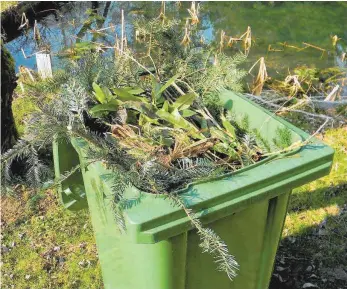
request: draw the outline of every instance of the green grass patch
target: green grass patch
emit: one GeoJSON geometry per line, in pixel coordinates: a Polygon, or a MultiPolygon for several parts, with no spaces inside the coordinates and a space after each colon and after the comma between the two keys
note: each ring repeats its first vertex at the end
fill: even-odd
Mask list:
{"type": "Polygon", "coordinates": [[[346,288],[345,270],[347,266],[347,127],[338,129],[330,129],[323,136],[324,141],[335,149],[335,153],[331,173],[327,176],[294,190],[292,195],[279,249],[276,258],[275,270],[271,284],[270,289],[284,289],[290,288],[295,289],[304,288],[304,283],[310,283],[321,289],[346,288]]]}
{"type": "Polygon", "coordinates": [[[327,131],[324,136],[324,141],[335,149],[334,161],[332,166],[331,173],[327,176],[294,190],[292,195],[287,219],[283,236],[300,234],[305,233],[306,230],[312,226],[317,225],[330,215],[333,216],[339,213],[339,208],[347,202],[347,189],[346,185],[347,181],[347,128],[333,129],[327,131]]]}
{"type": "Polygon", "coordinates": [[[3,222],[2,235],[2,260],[2,288],[21,288],[25,289],[42,288],[103,288],[101,274],[96,251],[96,247],[88,212],[82,211],[75,213],[65,210],[58,202],[54,192],[48,191],[45,196],[32,201],[36,194],[19,190],[20,198],[7,196],[2,198],[2,218],[3,222]]]}

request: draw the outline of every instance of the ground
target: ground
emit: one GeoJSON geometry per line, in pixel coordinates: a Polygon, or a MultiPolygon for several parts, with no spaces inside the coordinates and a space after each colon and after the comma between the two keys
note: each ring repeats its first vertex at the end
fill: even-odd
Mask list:
{"type": "Polygon", "coordinates": [[[63,209],[58,202],[56,192],[51,190],[39,195],[35,194],[19,185],[15,189],[15,197],[8,196],[2,197],[1,204],[2,230],[1,234],[2,242],[1,252],[2,256],[2,289],[11,288],[29,289],[57,288],[76,289],[86,288],[95,289],[103,288],[93,232],[87,211],[81,211],[73,213],[63,209]]]}
{"type": "Polygon", "coordinates": [[[281,243],[276,258],[275,268],[270,289],[314,288],[329,289],[347,288],[347,127],[340,129],[327,131],[324,136],[324,141],[335,149],[334,163],[330,175],[308,184],[295,190],[292,194],[289,209],[284,228],[281,243]]]}
{"type": "MultiPolygon", "coordinates": [[[[2,233],[2,289],[19,288],[23,289],[46,288],[89,288],[98,289],[103,288],[101,274],[91,224],[86,210],[75,213],[64,210],[59,202],[55,191],[48,191],[38,195],[19,185],[15,188],[15,196],[3,196],[1,201],[2,233]]],[[[333,167],[330,175],[297,189],[293,192],[281,242],[276,259],[275,269],[270,289],[286,289],[313,288],[330,289],[347,288],[347,128],[328,130],[321,138],[336,150],[333,167]]]]}

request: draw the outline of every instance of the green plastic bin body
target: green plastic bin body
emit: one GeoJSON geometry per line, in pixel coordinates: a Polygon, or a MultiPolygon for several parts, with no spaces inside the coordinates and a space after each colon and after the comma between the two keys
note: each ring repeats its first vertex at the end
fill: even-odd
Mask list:
{"type": "MultiPolygon", "coordinates": [[[[329,173],[334,153],[332,149],[316,139],[312,139],[312,143],[280,158],[270,158],[231,174],[208,181],[191,184],[180,193],[193,210],[201,215],[201,221],[216,232],[227,244],[230,252],[234,255],[240,266],[237,277],[233,281],[229,280],[225,273],[218,271],[211,255],[202,252],[199,246],[200,239],[183,210],[173,206],[166,198],[143,192],[140,202],[124,211],[126,233],[121,233],[117,228],[112,207],[112,192],[108,176],[110,172],[100,162],[86,165],[83,148],[87,143],[78,139],[73,139],[72,145],[54,142],[55,167],[57,176],[73,162],[80,162],[85,165],[81,174],[63,185],[60,191],[65,198],[71,205],[71,198],[76,197],[74,204],[76,208],[87,207],[79,198],[86,193],[98,250],[105,288],[112,289],[262,289],[268,288],[277,249],[286,215],[289,197],[292,189],[329,173]]],[[[221,99],[226,102],[237,118],[241,118],[248,114],[249,127],[259,129],[262,135],[270,142],[276,137],[275,129],[287,127],[291,130],[293,142],[309,138],[307,134],[248,100],[241,95],[226,91],[220,94],[221,99]]],[[[128,198],[138,198],[139,192],[134,188],[130,188],[125,192],[128,198]]]]}

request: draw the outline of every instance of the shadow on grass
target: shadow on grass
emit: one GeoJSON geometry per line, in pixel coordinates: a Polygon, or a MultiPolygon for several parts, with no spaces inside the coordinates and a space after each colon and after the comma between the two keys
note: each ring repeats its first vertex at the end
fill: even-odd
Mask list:
{"type": "MultiPolygon", "coordinates": [[[[312,191],[308,190],[301,190],[300,192],[292,194],[290,206],[287,213],[298,213],[303,212],[309,210],[313,210],[337,204],[343,204],[344,201],[347,202],[347,181],[335,185],[325,186],[312,191]]],[[[347,174],[346,177],[347,180],[347,174]]]]}
{"type": "Polygon", "coordinates": [[[309,190],[309,185],[303,187],[294,192],[292,198],[284,230],[284,237],[281,242],[277,253],[274,270],[269,289],[292,289],[311,288],[330,289],[347,288],[347,182],[343,182],[334,186],[322,187],[315,190],[309,190]]]}

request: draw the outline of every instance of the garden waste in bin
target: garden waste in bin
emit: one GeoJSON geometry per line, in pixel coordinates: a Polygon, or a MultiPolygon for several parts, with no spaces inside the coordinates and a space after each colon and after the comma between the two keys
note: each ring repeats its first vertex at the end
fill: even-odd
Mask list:
{"type": "MultiPolygon", "coordinates": [[[[305,146],[299,146],[293,151],[277,156],[273,155],[257,163],[230,174],[204,181],[193,183],[178,192],[194,212],[198,213],[203,224],[216,232],[227,245],[239,264],[238,276],[231,281],[224,272],[218,271],[211,255],[202,252],[199,246],[200,240],[196,230],[192,229],[190,220],[182,209],[174,206],[166,197],[143,192],[138,201],[139,191],[134,187],[129,187],[125,193],[128,200],[138,200],[124,210],[124,216],[126,231],[122,233],[117,227],[112,204],[113,195],[108,175],[112,173],[105,168],[101,162],[87,164],[83,148],[88,144],[84,141],[76,138],[72,140],[72,145],[61,142],[54,142],[55,175],[59,178],[61,172],[72,168],[75,163],[81,162],[82,170],[63,182],[60,191],[64,205],[74,210],[86,207],[85,194],[91,216],[103,277],[105,289],[227,289],[267,289],[269,284],[275,257],[287,210],[289,196],[292,189],[328,174],[332,164],[333,150],[313,137],[305,146]]],[[[260,107],[241,95],[225,90],[219,97],[240,120],[247,114],[250,128],[259,130],[269,144],[276,136],[276,130],[286,128],[290,132],[293,143],[307,140],[311,136],[260,107]]]]}

